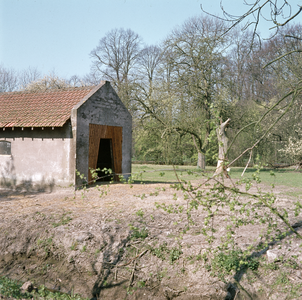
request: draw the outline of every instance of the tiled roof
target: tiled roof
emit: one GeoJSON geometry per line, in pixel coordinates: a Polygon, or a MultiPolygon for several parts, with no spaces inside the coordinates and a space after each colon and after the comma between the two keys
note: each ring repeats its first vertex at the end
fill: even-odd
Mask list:
{"type": "Polygon", "coordinates": [[[39,92],[13,92],[0,94],[0,128],[3,127],[61,127],[70,117],[72,108],[80,101],[92,91],[96,87],[85,87],[83,88],[77,88],[39,92]]]}

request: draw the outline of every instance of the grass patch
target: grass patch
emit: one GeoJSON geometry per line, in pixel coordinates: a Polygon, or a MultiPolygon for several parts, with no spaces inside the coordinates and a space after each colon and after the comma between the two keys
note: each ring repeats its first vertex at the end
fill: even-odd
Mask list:
{"type": "MultiPolygon", "coordinates": [[[[265,168],[260,171],[260,178],[263,183],[271,185],[273,184],[277,186],[282,185],[290,187],[296,187],[301,188],[302,184],[301,185],[302,179],[302,172],[298,172],[292,169],[278,169],[274,170],[269,168],[265,168]]],[[[231,172],[230,173],[231,177],[237,179],[242,178],[241,175],[242,173],[244,168],[240,168],[235,167],[237,168],[231,168],[231,172]]],[[[248,168],[244,174],[244,178],[252,178],[252,174],[256,172],[256,169],[252,168],[248,168]]]]}
{"type": "Polygon", "coordinates": [[[7,297],[12,297],[16,299],[29,299],[31,298],[29,294],[21,294],[20,288],[23,285],[18,282],[10,279],[6,277],[0,277],[0,295],[7,297]]]}
{"type": "MultiPolygon", "coordinates": [[[[173,183],[178,182],[174,172],[173,165],[154,165],[144,164],[146,165],[132,164],[132,174],[136,183],[142,182],[145,183],[173,183]]],[[[207,167],[205,171],[197,168],[196,166],[175,166],[175,169],[180,179],[187,180],[195,180],[201,178],[202,174],[211,175],[213,174],[215,167],[207,167]]]]}
{"type": "MultiPolygon", "coordinates": [[[[135,178],[136,183],[142,182],[145,183],[173,183],[177,182],[174,170],[172,165],[155,165],[147,164],[143,165],[137,164],[132,164],[132,174],[135,178]]],[[[302,172],[298,172],[292,169],[279,169],[275,170],[267,168],[260,170],[260,178],[262,183],[270,185],[284,185],[290,187],[294,187],[301,188],[302,176],[302,172]],[[274,176],[271,176],[273,172],[274,176]]],[[[205,168],[205,170],[201,170],[193,166],[174,166],[177,174],[181,180],[191,181],[200,179],[202,175],[211,176],[215,172],[215,167],[211,166],[205,168]]],[[[230,176],[234,179],[240,179],[244,168],[239,167],[231,168],[230,176]]],[[[256,168],[248,168],[244,174],[244,178],[252,178],[252,174],[256,172],[256,168]]]]}
{"type": "Polygon", "coordinates": [[[22,293],[21,293],[20,289],[22,285],[23,284],[18,281],[14,280],[8,278],[4,276],[0,277],[0,295],[3,296],[7,297],[11,297],[15,299],[38,299],[42,300],[42,299],[65,300],[88,300],[88,298],[83,298],[78,295],[69,295],[64,293],[56,292],[52,292],[48,290],[44,285],[40,286],[37,291],[22,293]]]}
{"type": "Polygon", "coordinates": [[[66,225],[73,219],[69,216],[67,215],[72,213],[70,212],[65,212],[67,213],[63,213],[59,221],[57,222],[52,223],[52,225],[54,228],[62,225],[66,225]]]}

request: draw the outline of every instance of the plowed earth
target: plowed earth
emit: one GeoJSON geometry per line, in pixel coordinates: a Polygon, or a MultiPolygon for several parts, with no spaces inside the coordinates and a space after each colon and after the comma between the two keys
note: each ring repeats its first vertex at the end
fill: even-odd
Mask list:
{"type": "MultiPolygon", "coordinates": [[[[205,214],[200,207],[193,216],[198,222],[186,233],[180,236],[187,223],[185,213],[168,213],[155,207],[155,203],[173,204],[177,203],[186,205],[183,195],[171,188],[169,184],[130,185],[122,184],[113,184],[108,187],[104,185],[99,190],[95,186],[85,191],[79,191],[75,194],[71,189],[59,189],[50,193],[0,191],[0,274],[22,281],[32,280],[36,285],[44,284],[47,288],[68,293],[77,293],[85,297],[97,299],[148,299],[152,300],[169,299],[285,299],[289,299],[293,293],[273,287],[282,269],[281,265],[275,270],[262,269],[256,273],[248,272],[228,276],[225,283],[212,275],[205,267],[205,262],[200,258],[205,249],[209,246],[201,233],[202,223],[205,214]]],[[[282,241],[282,250],[276,243],[269,246],[273,250],[282,252],[283,258],[295,256],[296,268],[289,269],[287,279],[296,286],[302,283],[301,273],[302,257],[298,240],[290,236],[282,241]]],[[[240,228],[236,233],[236,242],[241,248],[256,242],[260,227],[248,225],[240,228]]],[[[277,189],[278,204],[285,207],[291,205],[294,200],[284,196],[285,186],[277,189]]],[[[221,213],[215,220],[220,236],[224,236],[225,230],[222,220],[226,217],[221,213]]],[[[268,259],[265,251],[260,254],[263,258],[264,264],[268,259]]],[[[292,218],[293,223],[300,220],[292,218]]],[[[211,247],[218,246],[214,243],[211,247]]]]}

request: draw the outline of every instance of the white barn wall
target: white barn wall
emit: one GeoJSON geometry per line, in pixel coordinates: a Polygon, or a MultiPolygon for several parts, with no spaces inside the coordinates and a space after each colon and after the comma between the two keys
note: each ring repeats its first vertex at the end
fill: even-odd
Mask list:
{"type": "Polygon", "coordinates": [[[25,127],[22,133],[20,128],[15,128],[15,130],[8,129],[3,133],[0,134],[0,140],[5,140],[11,142],[11,155],[0,155],[0,179],[1,185],[13,186],[21,184],[34,185],[46,185],[45,186],[61,185],[65,186],[74,183],[74,162],[71,161],[73,152],[72,147],[71,127],[68,125],[63,128],[46,129],[36,128],[33,130],[25,127]]]}

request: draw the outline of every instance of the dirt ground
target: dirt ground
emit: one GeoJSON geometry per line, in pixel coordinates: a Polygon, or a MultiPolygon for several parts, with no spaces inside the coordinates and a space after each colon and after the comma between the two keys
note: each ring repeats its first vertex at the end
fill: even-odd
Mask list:
{"type": "MultiPolygon", "coordinates": [[[[25,282],[30,279],[37,285],[44,284],[47,288],[68,293],[76,293],[91,299],[178,299],[301,299],[302,285],[302,265],[301,242],[291,234],[280,243],[273,243],[258,255],[262,256],[263,266],[269,266],[270,255],[276,255],[276,268],[261,268],[256,272],[246,270],[240,273],[229,275],[225,281],[220,280],[209,271],[201,256],[209,246],[201,232],[201,223],[193,225],[190,230],[181,235],[187,224],[185,213],[169,213],[156,208],[156,203],[175,204],[186,204],[182,193],[171,188],[169,184],[113,184],[109,186],[94,187],[74,193],[72,189],[58,189],[51,192],[19,192],[0,190],[0,274],[25,282]],[[294,267],[284,265],[290,259],[295,260],[294,267]]],[[[236,233],[236,243],[243,248],[254,243],[259,243],[259,226],[242,226],[236,233]]],[[[298,200],[285,196],[286,191],[295,192],[292,188],[280,187],[276,189],[278,205],[286,207],[298,200]]],[[[216,219],[221,237],[225,233],[223,214],[216,219]]],[[[194,212],[194,218],[202,222],[205,214],[200,208],[194,212]]],[[[301,219],[290,216],[291,222],[297,224],[301,219]]],[[[300,225],[296,225],[296,230],[300,231],[300,225]]],[[[214,242],[211,247],[218,246],[214,242]]]]}

